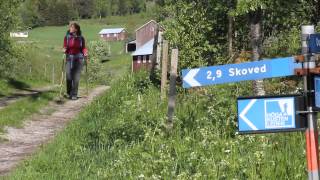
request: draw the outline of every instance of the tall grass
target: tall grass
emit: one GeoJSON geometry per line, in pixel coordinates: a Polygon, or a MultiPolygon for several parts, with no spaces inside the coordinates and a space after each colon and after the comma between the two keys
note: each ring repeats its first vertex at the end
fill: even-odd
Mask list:
{"type": "Polygon", "coordinates": [[[170,134],[165,128],[167,101],[161,101],[159,92],[148,79],[146,74],[134,75],[129,75],[114,83],[110,91],[98,99],[84,111],[49,145],[41,149],[39,153],[32,158],[26,161],[7,178],[10,179],[255,179],[306,179],[306,170],[304,140],[302,133],[253,135],[239,136],[236,131],[236,96],[248,94],[248,84],[234,85],[226,85],[197,90],[193,92],[180,91],[177,98],[177,105],[173,130],[170,134]]]}

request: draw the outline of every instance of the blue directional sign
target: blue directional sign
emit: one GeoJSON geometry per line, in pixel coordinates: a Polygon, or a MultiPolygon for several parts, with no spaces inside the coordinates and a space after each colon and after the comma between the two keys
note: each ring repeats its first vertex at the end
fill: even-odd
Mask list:
{"type": "Polygon", "coordinates": [[[320,76],[315,76],[314,81],[315,81],[314,86],[315,84],[315,103],[316,107],[320,108],[320,76]]]}
{"type": "Polygon", "coordinates": [[[308,39],[309,54],[310,53],[320,53],[320,34],[311,34],[308,39]]]}
{"type": "Polygon", "coordinates": [[[301,101],[304,98],[296,96],[298,97],[279,97],[257,98],[238,98],[238,127],[240,133],[249,133],[266,132],[289,131],[301,130],[306,127],[306,121],[303,121],[303,118],[297,115],[297,111],[301,109],[302,105],[301,101]]]}
{"type": "Polygon", "coordinates": [[[188,69],[182,70],[183,82],[183,87],[187,88],[211,85],[219,84],[236,82],[250,80],[255,80],[267,78],[290,76],[294,75],[294,69],[301,68],[301,63],[296,63],[294,57],[288,57],[286,58],[280,58],[269,60],[265,60],[245,63],[237,64],[233,64],[217,66],[205,67],[194,69],[188,69]]]}

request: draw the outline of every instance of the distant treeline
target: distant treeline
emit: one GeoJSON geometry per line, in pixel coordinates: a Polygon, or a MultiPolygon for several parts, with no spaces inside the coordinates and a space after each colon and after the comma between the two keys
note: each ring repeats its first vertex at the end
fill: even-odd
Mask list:
{"type": "Polygon", "coordinates": [[[29,27],[34,27],[48,25],[62,25],[66,24],[71,20],[79,19],[100,18],[105,17],[111,15],[124,15],[143,12],[146,11],[147,2],[157,2],[153,0],[24,0],[21,5],[20,10],[19,10],[23,25],[29,27]]]}

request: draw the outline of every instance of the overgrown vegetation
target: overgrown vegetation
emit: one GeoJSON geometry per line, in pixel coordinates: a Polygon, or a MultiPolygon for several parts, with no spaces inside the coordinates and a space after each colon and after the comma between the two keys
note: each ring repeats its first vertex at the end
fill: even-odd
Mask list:
{"type": "Polygon", "coordinates": [[[304,137],[302,133],[279,134],[248,136],[244,136],[236,134],[236,97],[249,94],[246,83],[239,85],[234,84],[196,90],[191,92],[180,92],[178,96],[177,111],[174,120],[175,127],[169,135],[165,128],[165,124],[167,105],[167,101],[160,101],[160,92],[148,79],[146,73],[133,76],[129,75],[114,83],[109,91],[90,106],[56,138],[54,142],[45,147],[36,155],[32,159],[28,160],[7,178],[10,179],[302,179],[306,178],[305,164],[304,137]]]}
{"type": "Polygon", "coordinates": [[[148,4],[154,0],[25,0],[21,5],[19,11],[22,21],[22,27],[31,27],[31,28],[48,25],[66,25],[69,21],[74,20],[84,19],[99,18],[104,18],[108,16],[122,16],[146,12],[148,4]]]}
{"type": "Polygon", "coordinates": [[[0,73],[1,71],[0,77],[6,77],[9,73],[10,75],[10,68],[12,68],[12,61],[10,61],[11,58],[15,57],[15,53],[12,49],[12,44],[10,40],[9,39],[9,32],[14,28],[17,23],[16,21],[18,20],[17,15],[17,7],[20,1],[18,0],[15,0],[11,1],[7,1],[1,2],[0,7],[1,11],[0,12],[0,73]]]}
{"type": "Polygon", "coordinates": [[[302,0],[277,1],[261,0],[213,0],[205,1],[165,0],[159,9],[158,14],[158,18],[166,28],[166,37],[174,47],[178,47],[180,51],[179,67],[182,69],[207,65],[223,64],[234,61],[238,58],[243,61],[248,60],[247,58],[242,58],[242,53],[249,52],[249,58],[252,59],[250,56],[253,52],[252,47],[252,33],[249,29],[254,25],[253,20],[256,20],[255,25],[261,24],[261,34],[256,43],[260,47],[259,51],[261,58],[267,58],[277,56],[288,56],[299,53],[300,45],[300,29],[302,24],[312,24],[316,25],[319,21],[319,7],[319,2],[302,0]]]}

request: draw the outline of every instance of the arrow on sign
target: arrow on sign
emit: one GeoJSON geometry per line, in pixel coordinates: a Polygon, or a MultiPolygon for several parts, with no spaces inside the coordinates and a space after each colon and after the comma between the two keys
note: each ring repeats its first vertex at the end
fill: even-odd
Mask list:
{"type": "Polygon", "coordinates": [[[195,81],[195,76],[197,75],[200,70],[199,68],[197,69],[192,69],[188,72],[184,78],[184,81],[188,83],[189,85],[194,86],[201,86],[201,85],[196,79],[195,81]]]}
{"type": "Polygon", "coordinates": [[[240,114],[239,117],[253,130],[258,130],[258,129],[246,116],[247,113],[255,103],[258,100],[256,99],[252,99],[249,103],[240,114]]]}
{"type": "Polygon", "coordinates": [[[297,96],[293,97],[268,97],[246,98],[238,98],[238,124],[239,132],[250,133],[254,133],[262,131],[274,132],[275,131],[290,131],[296,129],[304,128],[305,126],[300,117],[296,112],[301,109],[300,105],[296,103],[304,103],[302,96],[297,96]]]}

